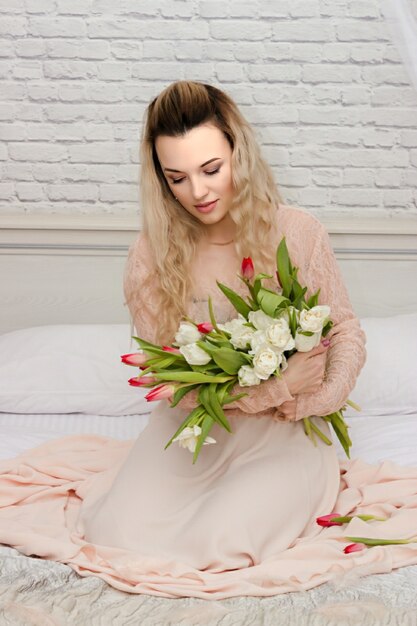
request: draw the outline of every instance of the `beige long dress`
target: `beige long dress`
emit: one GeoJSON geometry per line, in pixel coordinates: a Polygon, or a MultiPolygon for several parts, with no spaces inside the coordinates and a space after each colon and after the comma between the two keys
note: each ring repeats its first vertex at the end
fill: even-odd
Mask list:
{"type": "MultiPolygon", "coordinates": [[[[299,279],[312,293],[321,287],[319,302],[329,304],[334,325],[330,333],[326,379],[317,393],[297,395],[296,422],[279,421],[279,405],[293,398],[283,380],[274,379],[248,389],[250,395],[230,405],[226,412],[233,431],[231,435],[215,423],[210,434],[218,443],[204,446],[194,466],[191,452],[174,444],[164,451],[164,447],[188,412],[186,401],[172,409],[165,400],[154,406],[148,425],[135,441],[120,441],[92,435],[59,438],[0,464],[0,541],[27,553],[67,563],[83,576],[98,575],[120,590],[171,597],[192,596],[216,599],[239,595],[272,595],[291,590],[308,589],[358,565],[370,572],[387,571],[404,564],[417,563],[416,545],[376,547],[357,554],[344,554],[345,535],[412,536],[417,524],[416,510],[410,506],[417,492],[417,468],[401,468],[389,463],[372,466],[356,460],[339,463],[334,448],[319,440],[316,448],[305,435],[301,418],[324,415],[340,408],[352,391],[366,357],[365,336],[354,313],[327,235],[322,223],[302,209],[279,204],[277,212],[279,239],[285,235],[292,262],[299,267],[299,279]],[[355,519],[346,527],[319,528],[314,518],[337,510],[340,514],[363,513],[392,516],[389,521],[368,523],[355,519]]],[[[197,321],[207,320],[207,294],[212,294],[219,321],[225,321],[236,314],[216,285],[216,278],[245,294],[245,287],[236,275],[241,265],[233,245],[206,245],[200,248],[194,269],[200,289],[187,313],[197,321]]],[[[158,321],[157,311],[152,307],[152,287],[143,288],[144,278],[151,269],[150,254],[142,234],[130,248],[125,277],[125,293],[138,335],[153,342],[158,321]]],[[[326,431],[327,427],[319,417],[312,418],[326,431]]]]}

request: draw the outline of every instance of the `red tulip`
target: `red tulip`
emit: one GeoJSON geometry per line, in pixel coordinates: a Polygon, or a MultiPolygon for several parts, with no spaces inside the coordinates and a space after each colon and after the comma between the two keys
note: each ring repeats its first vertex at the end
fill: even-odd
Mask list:
{"type": "Polygon", "coordinates": [[[254,267],[252,259],[249,257],[243,259],[241,267],[241,271],[244,278],[250,280],[253,278],[254,274],[254,267]]]}
{"type": "Polygon", "coordinates": [[[123,363],[133,366],[140,367],[145,364],[148,358],[147,354],[141,353],[131,353],[133,354],[129,354],[121,355],[121,359],[123,363]]]}
{"type": "Polygon", "coordinates": [[[144,398],[148,401],[158,401],[165,398],[168,398],[174,394],[176,390],[176,386],[172,384],[162,384],[152,389],[144,398]]]}
{"type": "Polygon", "coordinates": [[[204,334],[210,333],[214,328],[212,324],[209,322],[204,322],[197,325],[197,327],[198,331],[204,334]]]}
{"type": "Polygon", "coordinates": [[[157,382],[158,380],[157,378],[150,376],[138,376],[140,377],[136,377],[129,379],[128,383],[133,386],[137,386],[139,387],[144,386],[148,384],[153,384],[157,382]]]}
{"type": "Polygon", "coordinates": [[[322,516],[316,518],[316,523],[321,526],[324,527],[328,527],[337,525],[338,526],[342,525],[342,522],[333,521],[334,518],[337,518],[342,516],[338,513],[334,513],[322,516]]]}
{"type": "Polygon", "coordinates": [[[366,546],[364,543],[351,543],[344,548],[344,553],[347,554],[354,552],[362,551],[366,546]]]}
{"type": "Polygon", "coordinates": [[[181,354],[180,350],[176,348],[169,346],[162,346],[162,349],[165,351],[177,354],[181,354]]]}

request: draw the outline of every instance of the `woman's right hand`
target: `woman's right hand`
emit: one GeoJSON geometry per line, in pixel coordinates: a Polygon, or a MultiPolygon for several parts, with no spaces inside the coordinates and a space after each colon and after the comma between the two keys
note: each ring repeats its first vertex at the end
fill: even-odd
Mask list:
{"type": "Polygon", "coordinates": [[[301,393],[312,393],[318,390],[323,381],[326,367],[327,353],[329,345],[320,344],[308,352],[296,352],[287,360],[288,366],[282,374],[284,380],[285,380],[289,390],[292,395],[297,395],[301,393]]]}

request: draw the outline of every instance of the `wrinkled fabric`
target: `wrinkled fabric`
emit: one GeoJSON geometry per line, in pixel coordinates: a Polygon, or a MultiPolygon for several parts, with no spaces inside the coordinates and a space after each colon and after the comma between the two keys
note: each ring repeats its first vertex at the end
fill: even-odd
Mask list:
{"type": "MultiPolygon", "coordinates": [[[[416,544],[370,548],[361,553],[343,554],[347,535],[412,538],[417,522],[417,468],[402,468],[388,462],[373,466],[356,459],[339,463],[334,447],[318,440],[316,447],[305,435],[301,418],[337,410],[350,394],[366,358],[364,334],[353,311],[325,229],[317,220],[300,209],[280,205],[276,215],[301,283],[309,285],[312,293],[321,287],[319,303],[330,304],[334,325],[329,334],[326,380],[316,393],[297,396],[297,421],[283,422],[274,418],[290,392],[283,381],[269,381],[251,389],[248,396],[229,405],[227,415],[233,431],[229,434],[215,423],[210,433],[217,443],[203,446],[195,465],[189,451],[175,444],[163,449],[189,411],[183,405],[172,408],[164,400],[154,406],[148,424],[136,440],[123,441],[92,435],[61,437],[0,463],[0,542],[14,547],[25,554],[67,563],[82,576],[98,576],[120,590],[172,598],[191,596],[213,600],[242,595],[264,596],[311,588],[357,567],[363,573],[388,572],[397,567],[417,563],[416,544]],[[355,519],[345,527],[320,528],[314,518],[334,511],[344,515],[357,513],[389,516],[388,522],[365,522],[355,519]]],[[[150,266],[146,242],[141,234],[129,250],[124,283],[126,298],[138,335],[153,342],[158,317],[152,309],[152,292],[141,288],[150,266]]],[[[200,294],[212,294],[219,320],[225,321],[236,315],[215,284],[216,277],[244,295],[243,285],[236,275],[240,264],[232,245],[201,248],[194,270],[204,277],[200,294]]],[[[207,297],[195,298],[188,314],[198,322],[207,319],[207,297]]],[[[318,417],[311,418],[329,435],[328,425],[318,417]]]]}

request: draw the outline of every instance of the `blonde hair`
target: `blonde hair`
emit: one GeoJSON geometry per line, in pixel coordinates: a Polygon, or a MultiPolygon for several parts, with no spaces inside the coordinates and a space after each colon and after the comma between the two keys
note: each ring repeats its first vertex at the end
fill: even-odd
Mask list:
{"type": "Polygon", "coordinates": [[[181,318],[186,315],[193,289],[191,267],[204,226],[176,200],[165,178],[155,150],[155,141],[159,135],[180,136],[197,126],[210,122],[224,133],[232,149],[232,178],[234,193],[230,216],[236,225],[235,246],[239,258],[251,256],[257,271],[275,274],[275,252],[277,244],[275,227],[277,206],[282,200],[275,183],[272,171],[261,155],[259,146],[252,128],[242,115],[234,101],[223,91],[215,87],[201,82],[182,80],[171,84],[152,100],[146,110],[140,149],[141,172],[140,177],[140,199],[142,214],[142,230],[149,244],[155,270],[147,279],[152,281],[157,290],[159,327],[157,333],[158,343],[172,343],[181,318]]]}

